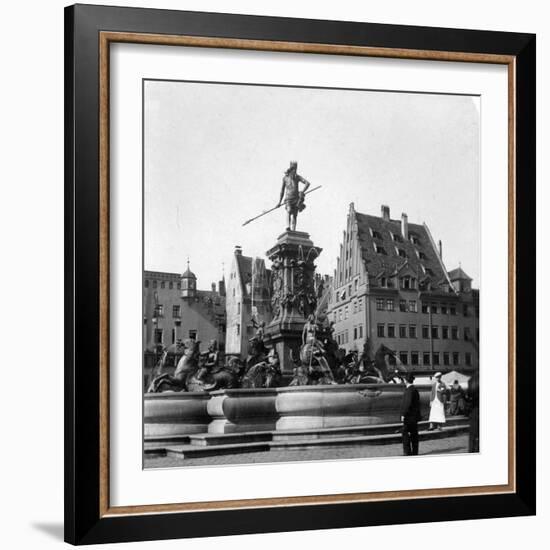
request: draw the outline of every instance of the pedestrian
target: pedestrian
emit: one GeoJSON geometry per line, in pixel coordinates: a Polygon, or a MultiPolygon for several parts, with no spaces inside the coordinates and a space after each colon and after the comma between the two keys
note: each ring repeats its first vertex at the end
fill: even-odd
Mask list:
{"type": "Polygon", "coordinates": [[[469,402],[471,408],[470,413],[469,448],[469,452],[479,452],[479,373],[477,370],[469,380],[467,394],[469,402]]]}
{"type": "Polygon", "coordinates": [[[404,455],[418,455],[419,448],[418,427],[418,423],[421,417],[420,412],[420,398],[419,393],[414,384],[415,377],[412,373],[408,373],[405,378],[406,382],[406,387],[403,394],[401,409],[401,422],[403,423],[402,438],[404,455]]]}
{"type": "Polygon", "coordinates": [[[431,431],[435,429],[442,430],[442,425],[446,423],[444,405],[446,398],[446,392],[447,388],[441,379],[442,373],[438,372],[434,375],[434,379],[432,386],[430,400],[430,411],[429,420],[430,424],[428,430],[431,431]]]}
{"type": "Polygon", "coordinates": [[[449,415],[454,416],[464,414],[465,410],[465,393],[458,381],[459,380],[454,380],[453,384],[450,390],[450,398],[449,415]]]}

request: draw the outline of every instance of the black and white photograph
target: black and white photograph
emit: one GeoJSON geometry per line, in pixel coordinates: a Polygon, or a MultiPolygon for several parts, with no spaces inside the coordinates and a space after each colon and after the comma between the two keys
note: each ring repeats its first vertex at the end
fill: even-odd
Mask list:
{"type": "Polygon", "coordinates": [[[244,464],[476,453],[484,446],[479,436],[480,308],[480,97],[474,95],[173,80],[142,80],[143,287],[143,468],[199,467],[244,464]]]}

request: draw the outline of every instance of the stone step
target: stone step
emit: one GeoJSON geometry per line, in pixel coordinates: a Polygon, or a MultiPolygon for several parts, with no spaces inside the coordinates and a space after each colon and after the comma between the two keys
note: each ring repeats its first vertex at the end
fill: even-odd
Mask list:
{"type": "MultiPolygon", "coordinates": [[[[402,436],[401,431],[397,432],[359,436],[336,437],[319,439],[304,439],[298,440],[274,441],[270,443],[270,449],[275,450],[305,450],[319,448],[328,448],[347,447],[359,445],[379,445],[399,443],[402,441],[402,436]]],[[[424,430],[419,432],[419,440],[431,440],[455,436],[463,433],[467,433],[469,429],[469,425],[460,425],[460,424],[433,431],[424,430]]]]}
{"type": "Polygon", "coordinates": [[[175,446],[166,448],[166,455],[179,457],[184,459],[187,458],[195,458],[213,456],[217,456],[227,454],[237,454],[253,452],[264,452],[269,451],[269,442],[258,442],[256,443],[244,443],[206,446],[190,445],[175,446]]]}
{"type": "Polygon", "coordinates": [[[163,446],[165,447],[169,445],[188,444],[190,443],[190,435],[161,435],[157,436],[147,436],[144,441],[144,446],[145,450],[152,449],[163,446]]]}
{"type": "MultiPolygon", "coordinates": [[[[271,450],[305,450],[319,448],[340,448],[361,445],[379,445],[397,443],[401,442],[401,431],[363,436],[334,437],[318,439],[300,439],[272,441],[246,442],[240,442],[228,444],[208,445],[195,445],[191,444],[168,447],[164,450],[168,456],[176,456],[182,458],[195,458],[228,454],[235,454],[255,452],[265,452],[271,450]]],[[[469,431],[469,424],[458,424],[451,426],[447,426],[441,430],[428,431],[423,429],[419,434],[420,440],[430,440],[455,436],[469,431]]]]}
{"type": "MultiPolygon", "coordinates": [[[[402,425],[397,423],[390,424],[366,425],[346,427],[269,431],[257,431],[223,434],[192,434],[187,441],[172,441],[176,444],[184,444],[188,443],[192,445],[203,446],[272,441],[285,441],[295,439],[313,439],[338,438],[350,436],[373,435],[379,434],[401,432],[402,425]]],[[[469,422],[465,416],[448,417],[446,426],[452,426],[469,422]]],[[[428,421],[419,422],[419,430],[428,427],[428,421]]]]}

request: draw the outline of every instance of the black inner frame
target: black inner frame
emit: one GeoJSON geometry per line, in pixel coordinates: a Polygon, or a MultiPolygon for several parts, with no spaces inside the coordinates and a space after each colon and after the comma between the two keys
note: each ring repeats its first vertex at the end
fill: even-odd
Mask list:
{"type": "Polygon", "coordinates": [[[78,5],[65,8],[65,488],[65,540],[73,544],[83,544],[317,529],[530,515],[535,514],[535,413],[536,409],[534,372],[535,356],[535,179],[535,60],[535,36],[531,34],[450,29],[148,9],[78,5]],[[393,500],[389,501],[293,506],[104,517],[99,516],[99,255],[99,31],[108,31],[184,35],[441,51],[511,55],[516,58],[516,324],[516,351],[530,372],[516,378],[516,493],[505,494],[393,500]]]}

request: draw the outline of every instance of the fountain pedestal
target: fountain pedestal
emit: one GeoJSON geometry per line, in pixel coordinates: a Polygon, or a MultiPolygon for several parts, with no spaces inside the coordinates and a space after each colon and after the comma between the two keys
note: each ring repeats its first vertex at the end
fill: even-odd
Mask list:
{"type": "Polygon", "coordinates": [[[317,304],[314,281],[315,271],[314,261],[323,249],[314,245],[308,233],[288,230],[279,236],[276,243],[266,254],[272,263],[272,320],[266,329],[265,336],[268,345],[273,346],[277,353],[279,358],[283,374],[291,374],[294,367],[293,356],[299,358],[299,351],[302,341],[302,333],[307,317],[314,312],[317,304]]]}

